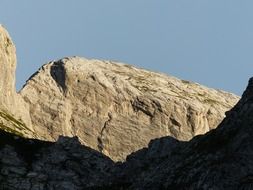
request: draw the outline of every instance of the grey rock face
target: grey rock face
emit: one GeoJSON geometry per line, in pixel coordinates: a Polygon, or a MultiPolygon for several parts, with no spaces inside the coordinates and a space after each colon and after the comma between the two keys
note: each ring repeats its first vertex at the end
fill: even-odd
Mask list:
{"type": "Polygon", "coordinates": [[[73,57],[51,62],[45,65],[28,80],[21,93],[24,99],[30,106],[30,112],[32,123],[37,134],[44,139],[55,141],[59,135],[72,136],[78,136],[81,143],[99,151],[117,161],[125,159],[127,155],[141,148],[146,147],[151,139],[167,136],[171,136],[181,140],[189,140],[196,135],[203,134],[217,126],[223,118],[226,111],[230,109],[238,101],[238,97],[232,94],[217,90],[207,88],[198,84],[182,80],[162,74],[151,72],[128,65],[107,61],[89,60],[77,57],[73,57]]]}
{"type": "Polygon", "coordinates": [[[0,190],[25,190],[29,189],[34,190],[54,190],[58,189],[67,190],[81,190],[96,186],[98,188],[108,183],[112,177],[110,173],[111,169],[114,165],[113,161],[99,153],[91,149],[80,144],[77,138],[60,137],[56,143],[52,143],[34,140],[25,139],[5,133],[1,131],[0,134],[1,138],[0,143],[0,190]]]}

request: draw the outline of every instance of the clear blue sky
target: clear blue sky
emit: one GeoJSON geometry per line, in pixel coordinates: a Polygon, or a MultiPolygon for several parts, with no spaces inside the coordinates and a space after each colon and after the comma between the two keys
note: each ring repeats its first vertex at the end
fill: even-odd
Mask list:
{"type": "Polygon", "coordinates": [[[75,55],[92,58],[121,61],[151,70],[163,72],[180,78],[197,82],[207,86],[233,92],[240,96],[246,86],[249,77],[253,76],[253,0],[247,0],[126,0],[75,0],[71,1],[55,0],[45,0],[41,1],[29,0],[0,0],[0,22],[6,26],[16,45],[18,58],[17,79],[17,86],[19,90],[27,78],[38,69],[44,63],[67,56],[75,55]]]}

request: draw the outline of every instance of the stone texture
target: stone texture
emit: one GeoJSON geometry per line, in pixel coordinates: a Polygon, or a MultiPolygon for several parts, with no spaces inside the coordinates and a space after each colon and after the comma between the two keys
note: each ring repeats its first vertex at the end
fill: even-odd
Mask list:
{"type": "Polygon", "coordinates": [[[7,31],[0,24],[0,127],[8,131],[14,132],[29,137],[37,137],[33,132],[28,106],[20,95],[16,93],[15,86],[15,81],[16,59],[16,50],[14,45],[7,31]]]}
{"type": "Polygon", "coordinates": [[[90,60],[77,57],[71,57],[51,62],[41,67],[27,82],[23,89],[21,90],[21,94],[30,107],[30,113],[35,132],[43,139],[55,141],[59,135],[72,136],[78,136],[81,143],[101,152],[114,160],[124,160],[128,154],[141,148],[146,147],[151,139],[167,136],[171,136],[181,140],[189,140],[196,135],[203,134],[217,126],[224,117],[224,113],[228,110],[238,101],[238,97],[232,94],[221,91],[208,88],[192,82],[182,80],[162,74],[151,72],[128,65],[107,61],[90,60]]]}

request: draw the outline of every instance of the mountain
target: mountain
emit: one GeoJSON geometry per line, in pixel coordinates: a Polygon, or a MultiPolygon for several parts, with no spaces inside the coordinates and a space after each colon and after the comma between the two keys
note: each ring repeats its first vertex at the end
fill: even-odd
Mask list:
{"type": "Polygon", "coordinates": [[[79,142],[77,137],[60,137],[57,142],[49,142],[23,138],[6,132],[0,131],[0,189],[8,190],[19,189],[17,190],[36,189],[44,190],[51,189],[76,190],[112,190],[116,189],[127,190],[141,190],[190,189],[217,189],[221,190],[252,189],[253,185],[252,167],[253,151],[253,143],[252,139],[253,133],[252,127],[253,121],[253,79],[251,79],[248,86],[241,99],[235,107],[226,113],[226,117],[218,127],[203,135],[198,135],[188,142],[178,140],[172,137],[164,137],[152,140],[148,147],[137,151],[128,156],[125,162],[121,163],[116,163],[101,153],[83,145],[79,142]]]}
{"type": "Polygon", "coordinates": [[[217,90],[207,88],[198,84],[178,79],[162,74],[151,72],[128,65],[107,61],[90,60],[77,57],[70,57],[48,63],[41,67],[28,81],[19,94],[15,90],[15,74],[16,62],[15,47],[6,30],[0,25],[0,161],[0,189],[7,190],[46,190],[50,189],[87,190],[107,189],[138,190],[151,189],[155,190],[172,189],[253,189],[252,152],[253,96],[253,79],[249,79],[249,84],[240,101],[233,107],[239,98],[232,94],[217,90]]]}
{"type": "Polygon", "coordinates": [[[27,81],[20,93],[15,92],[15,76],[16,60],[15,47],[6,30],[0,26],[1,39],[0,44],[0,91],[0,120],[2,129],[27,137],[50,141],[56,141],[60,135],[69,136],[78,136],[81,143],[98,151],[116,161],[122,161],[131,153],[147,146],[151,139],[167,136],[174,137],[179,140],[187,141],[196,135],[203,134],[216,127],[224,117],[224,113],[233,107],[239,98],[233,94],[208,88],[195,83],[175,78],[164,74],[156,73],[124,64],[108,61],[91,60],[77,57],[70,57],[48,63],[43,66],[33,75],[27,81]]]}
{"type": "Polygon", "coordinates": [[[182,80],[162,74],[151,72],[128,65],[109,61],[89,60],[84,58],[74,57],[69,57],[57,61],[53,61],[41,67],[27,82],[21,91],[21,95],[29,106],[31,119],[34,130],[40,136],[46,137],[43,139],[55,141],[59,135],[70,136],[78,136],[81,143],[101,152],[116,161],[121,161],[125,159],[127,155],[141,148],[146,147],[151,139],[167,136],[171,136],[181,140],[189,140],[196,135],[203,134],[217,126],[224,117],[224,113],[228,110],[238,101],[238,97],[232,94],[217,90],[207,88],[198,84],[182,80]]]}

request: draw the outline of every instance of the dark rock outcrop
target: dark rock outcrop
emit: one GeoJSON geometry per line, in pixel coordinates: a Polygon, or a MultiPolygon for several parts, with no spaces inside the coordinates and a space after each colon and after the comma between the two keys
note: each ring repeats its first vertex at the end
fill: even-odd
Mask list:
{"type": "Polygon", "coordinates": [[[70,138],[68,137],[61,137],[55,143],[30,139],[26,139],[1,131],[0,136],[0,190],[52,190],[54,189],[69,190],[73,189],[78,190],[84,189],[95,186],[98,187],[104,186],[112,179],[110,172],[115,164],[109,158],[91,149],[80,144],[77,137],[70,138]]]}

